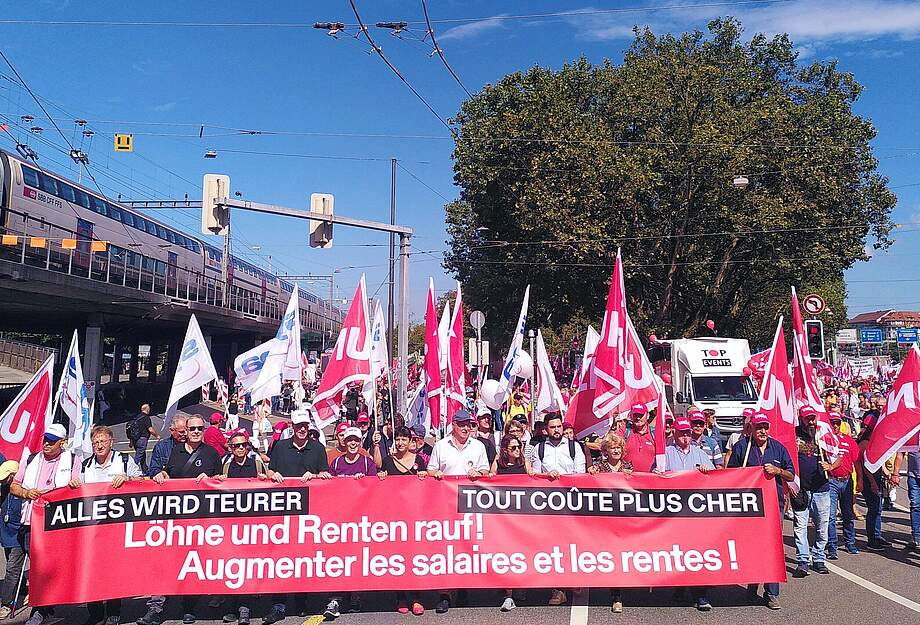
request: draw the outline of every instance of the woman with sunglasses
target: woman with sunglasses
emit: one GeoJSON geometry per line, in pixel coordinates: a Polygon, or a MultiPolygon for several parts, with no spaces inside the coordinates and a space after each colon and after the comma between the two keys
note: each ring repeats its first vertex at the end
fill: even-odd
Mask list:
{"type": "MultiPolygon", "coordinates": [[[[491,466],[490,476],[501,475],[533,475],[533,471],[529,461],[524,457],[522,441],[517,437],[509,433],[503,436],[500,442],[499,451],[491,466]]],[[[506,588],[504,592],[505,596],[500,609],[504,612],[511,611],[517,607],[514,601],[512,589],[506,588]]]]}
{"type": "MultiPolygon", "coordinates": [[[[588,468],[588,473],[592,474],[605,473],[623,473],[629,476],[633,471],[633,465],[625,459],[625,441],[621,436],[614,434],[608,434],[601,441],[600,449],[601,457],[594,465],[588,468]]],[[[622,590],[618,588],[611,588],[611,610],[615,613],[621,613],[623,609],[622,598],[622,590]]]]}

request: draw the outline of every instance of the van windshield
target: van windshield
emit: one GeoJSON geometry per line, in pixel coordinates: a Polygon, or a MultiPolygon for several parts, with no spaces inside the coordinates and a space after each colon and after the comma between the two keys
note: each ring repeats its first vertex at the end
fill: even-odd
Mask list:
{"type": "Polygon", "coordinates": [[[748,378],[740,376],[711,376],[707,377],[692,377],[693,393],[693,400],[698,401],[753,401],[757,399],[756,393],[748,378]]]}

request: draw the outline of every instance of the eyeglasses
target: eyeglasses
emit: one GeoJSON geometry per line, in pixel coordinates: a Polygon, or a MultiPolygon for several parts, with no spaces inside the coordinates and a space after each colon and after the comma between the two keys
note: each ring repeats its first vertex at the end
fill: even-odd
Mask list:
{"type": "Polygon", "coordinates": [[[187,430],[193,432],[198,431],[202,431],[205,429],[204,426],[187,426],[187,430]]]}
{"type": "Polygon", "coordinates": [[[231,443],[230,446],[232,449],[236,449],[248,447],[250,443],[246,442],[242,442],[238,443],[231,443]]]}
{"type": "Polygon", "coordinates": [[[111,444],[113,440],[109,439],[103,439],[99,440],[95,440],[91,442],[94,447],[99,446],[103,446],[107,444],[111,444]]]}
{"type": "Polygon", "coordinates": [[[518,450],[521,448],[519,444],[514,444],[512,445],[508,445],[507,449],[510,450],[518,450]]]}

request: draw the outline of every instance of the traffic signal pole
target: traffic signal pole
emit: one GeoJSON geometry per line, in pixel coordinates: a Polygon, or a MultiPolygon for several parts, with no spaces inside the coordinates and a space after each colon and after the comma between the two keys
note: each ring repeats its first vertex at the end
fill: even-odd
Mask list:
{"type": "MultiPolygon", "coordinates": [[[[405,414],[408,370],[408,326],[409,322],[408,293],[409,254],[413,230],[409,227],[392,224],[317,213],[300,209],[233,199],[226,197],[213,198],[215,210],[225,211],[229,217],[229,209],[235,209],[323,222],[384,232],[399,236],[399,317],[398,348],[399,366],[397,408],[400,413],[405,414]]],[[[202,210],[207,210],[205,205],[202,210]]]]}

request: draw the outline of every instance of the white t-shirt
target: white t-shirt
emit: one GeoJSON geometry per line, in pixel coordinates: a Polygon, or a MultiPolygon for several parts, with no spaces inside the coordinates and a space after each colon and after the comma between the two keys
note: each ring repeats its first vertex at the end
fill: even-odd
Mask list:
{"type": "Polygon", "coordinates": [[[576,443],[574,447],[575,455],[574,459],[570,454],[569,440],[563,437],[558,445],[553,445],[547,438],[544,448],[544,456],[541,462],[539,455],[539,444],[534,445],[534,458],[531,462],[536,473],[548,473],[555,471],[563,475],[582,474],[586,472],[586,459],[581,445],[576,443]]]}
{"type": "Polygon", "coordinates": [[[489,467],[485,446],[475,436],[470,436],[462,447],[457,447],[453,436],[447,436],[435,444],[428,465],[428,471],[440,471],[447,475],[466,475],[472,470],[487,471],[489,467]]]}
{"type": "Polygon", "coordinates": [[[116,476],[125,475],[132,479],[142,478],[144,475],[132,457],[117,451],[113,450],[105,463],[100,465],[95,455],[93,455],[90,462],[84,460],[81,465],[81,480],[85,483],[96,483],[111,482],[116,476]],[[127,467],[125,466],[124,457],[127,457],[127,467]]]}

